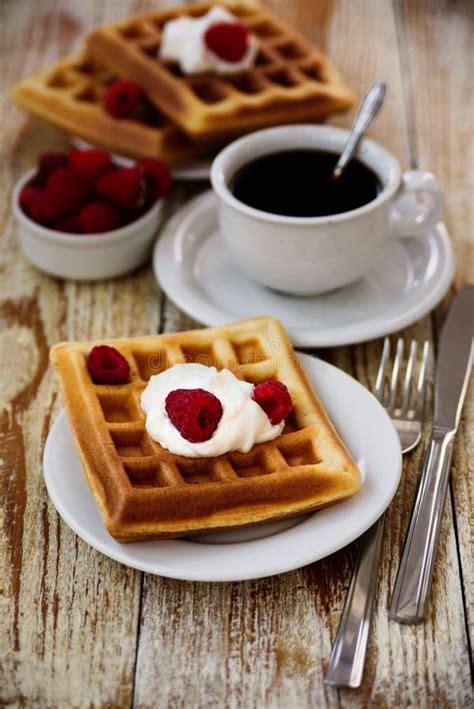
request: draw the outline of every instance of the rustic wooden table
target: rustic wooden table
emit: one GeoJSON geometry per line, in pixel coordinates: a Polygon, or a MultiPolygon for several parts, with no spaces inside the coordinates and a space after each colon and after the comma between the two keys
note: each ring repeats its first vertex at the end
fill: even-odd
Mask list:
{"type": "MultiPolygon", "coordinates": [[[[401,626],[388,621],[386,609],[413,500],[424,445],[405,461],[402,483],[389,512],[375,616],[363,688],[353,692],[325,688],[322,679],[337,628],[355,555],[355,544],[312,566],[277,577],[242,583],[215,584],[178,582],[137,572],[102,556],[83,542],[63,523],[49,501],[42,478],[42,453],[47,432],[63,405],[48,360],[48,346],[62,339],[98,339],[178,330],[196,325],[170,304],[158,288],[149,268],[123,279],[93,285],[59,281],[37,272],[22,258],[9,202],[14,181],[32,164],[39,151],[66,144],[58,133],[25,116],[10,103],[7,90],[15,81],[77,47],[85,33],[102,20],[121,17],[159,4],[145,1],[3,0],[0,6],[0,70],[2,78],[1,183],[3,196],[1,213],[0,372],[1,441],[0,478],[0,706],[104,707],[307,707],[366,706],[461,707],[472,703],[469,655],[473,615],[472,552],[469,521],[474,496],[469,467],[469,425],[474,416],[472,397],[467,403],[456,445],[429,616],[422,626],[401,626]]],[[[373,132],[406,165],[432,169],[446,191],[447,221],[459,261],[452,294],[473,277],[472,240],[474,175],[473,144],[473,15],[470,1],[428,0],[269,0],[268,4],[328,51],[349,83],[360,93],[376,78],[389,81],[389,98],[373,132]]],[[[381,349],[380,341],[318,353],[368,385],[374,376],[381,349]]],[[[409,335],[436,339],[446,300],[434,313],[410,329],[409,335]]],[[[179,185],[173,192],[171,211],[199,188],[179,185]]],[[[333,121],[348,126],[351,115],[333,121]]]]}

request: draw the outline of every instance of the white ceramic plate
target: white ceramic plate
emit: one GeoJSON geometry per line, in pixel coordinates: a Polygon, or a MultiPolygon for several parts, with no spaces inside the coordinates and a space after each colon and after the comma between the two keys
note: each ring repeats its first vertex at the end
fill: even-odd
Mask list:
{"type": "Polygon", "coordinates": [[[454,256],[447,230],[441,224],[424,238],[389,240],[371,271],[364,278],[349,286],[318,296],[289,296],[263,287],[250,280],[234,263],[218,233],[215,196],[207,191],[183,206],[163,229],[154,251],[154,269],[157,280],[170,298],[186,313],[206,325],[213,326],[261,315],[270,315],[279,318],[288,331],[295,347],[327,347],[352,344],[383,336],[407,326],[425,315],[438,304],[447,291],[454,274],[454,256]]]}
{"type": "MultiPolygon", "coordinates": [[[[194,161],[186,165],[172,169],[173,178],[179,181],[208,181],[210,178],[211,159],[204,159],[194,161]]],[[[77,137],[73,136],[71,142],[73,146],[82,149],[92,147],[91,144],[77,137]]],[[[133,165],[134,161],[125,157],[117,155],[113,155],[114,160],[120,165],[127,167],[133,165]]]]}
{"type": "Polygon", "coordinates": [[[302,353],[301,358],[311,382],[327,409],[335,425],[363,472],[364,478],[361,490],[353,498],[307,516],[261,526],[177,540],[120,544],[106,532],[92,494],[89,490],[65,412],[60,414],[49,433],[44,452],[44,477],[50,497],[65,522],[85,541],[104,554],[131,567],[150,573],[186,580],[201,581],[230,581],[263,577],[295,569],[331,554],[357,538],[376,521],[389,504],[398,486],[401,469],[401,450],[398,436],[387,414],[374,397],[358,382],[333,366],[302,353]]]}

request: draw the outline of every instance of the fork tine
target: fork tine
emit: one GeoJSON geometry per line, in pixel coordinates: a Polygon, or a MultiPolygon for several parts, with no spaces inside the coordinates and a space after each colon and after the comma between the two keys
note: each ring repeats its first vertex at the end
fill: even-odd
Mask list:
{"type": "Polygon", "coordinates": [[[426,340],[424,343],[422,357],[418,379],[417,388],[417,399],[414,411],[414,416],[419,418],[422,414],[424,405],[424,401],[427,377],[427,368],[430,352],[430,343],[426,340]]]}
{"type": "Polygon", "coordinates": [[[390,414],[393,410],[395,406],[397,394],[397,386],[400,369],[403,356],[404,346],[404,340],[400,337],[397,342],[397,346],[392,373],[391,381],[390,386],[390,395],[389,402],[387,406],[387,410],[390,414]]]}
{"type": "Polygon", "coordinates": [[[384,383],[386,370],[390,353],[390,338],[385,336],[384,344],[375,386],[374,394],[380,403],[383,403],[384,383]]]}
{"type": "Polygon", "coordinates": [[[405,374],[403,389],[403,398],[400,412],[400,416],[406,416],[409,407],[412,384],[411,380],[418,347],[416,340],[411,341],[410,351],[405,374]]]}

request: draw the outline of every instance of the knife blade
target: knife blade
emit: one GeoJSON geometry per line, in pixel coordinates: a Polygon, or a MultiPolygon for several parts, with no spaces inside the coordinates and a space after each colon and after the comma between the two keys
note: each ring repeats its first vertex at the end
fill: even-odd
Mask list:
{"type": "Polygon", "coordinates": [[[458,427],[472,365],[474,322],[474,285],[463,289],[454,300],[446,318],[441,334],[435,376],[434,422],[431,437],[424,460],[416,499],[396,579],[388,617],[401,623],[415,623],[424,619],[427,610],[449,476],[454,437],[458,427]]]}
{"type": "Polygon", "coordinates": [[[462,407],[466,392],[472,365],[474,325],[474,284],[462,289],[453,302],[442,328],[439,344],[437,362],[435,374],[434,409],[434,426],[442,430],[451,431],[457,431],[462,407]]]}

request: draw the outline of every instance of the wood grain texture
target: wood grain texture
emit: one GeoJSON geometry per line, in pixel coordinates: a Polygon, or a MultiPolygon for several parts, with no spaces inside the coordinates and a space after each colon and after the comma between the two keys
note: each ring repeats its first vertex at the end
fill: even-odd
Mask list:
{"type": "MultiPolygon", "coordinates": [[[[0,333],[0,706],[132,707],[306,707],[373,706],[460,707],[472,704],[467,627],[473,621],[471,524],[469,517],[472,506],[472,402],[466,407],[453,458],[452,494],[446,509],[429,618],[423,626],[405,627],[387,621],[386,611],[416,487],[423,445],[405,463],[403,480],[389,513],[374,625],[363,688],[355,693],[324,688],[323,679],[355,556],[355,544],[310,567],[273,578],[234,584],[186,583],[140,574],[100,555],[77,538],[60,519],[47,497],[41,474],[41,456],[49,427],[63,405],[47,360],[48,346],[61,339],[96,339],[177,330],[197,326],[164,298],[147,268],[127,278],[94,285],[59,281],[37,273],[21,256],[9,203],[13,183],[42,150],[65,145],[58,133],[28,118],[11,105],[3,89],[0,99],[2,120],[0,182],[4,196],[0,209],[1,242],[0,333]]],[[[351,86],[361,94],[372,80],[385,77],[390,83],[389,100],[372,131],[405,165],[431,169],[439,176],[447,194],[447,221],[458,255],[457,287],[474,278],[472,258],[473,177],[472,140],[472,15],[469,2],[364,0],[270,0],[266,3],[326,49],[351,86]]],[[[157,6],[150,0],[109,0],[105,2],[61,0],[8,0],[0,5],[0,69],[5,89],[18,79],[76,48],[83,34],[97,23],[157,6]]],[[[375,377],[381,345],[380,341],[318,353],[369,385],[375,377]]],[[[403,333],[421,339],[437,333],[444,310],[443,306],[434,314],[403,333]]],[[[175,189],[168,213],[197,191],[194,186],[175,189]]],[[[338,125],[349,125],[350,115],[336,119],[338,125]]]]}
{"type": "MultiPolygon", "coordinates": [[[[65,143],[57,133],[30,120],[13,107],[2,90],[2,210],[1,293],[0,314],[2,321],[0,344],[3,377],[0,391],[2,410],[2,463],[0,481],[2,505],[0,551],[0,705],[13,706],[130,706],[133,687],[141,575],[96,553],[63,524],[47,497],[42,477],[41,455],[48,429],[62,407],[48,362],[48,346],[61,339],[108,336],[154,332],[158,325],[159,297],[149,273],[141,273],[123,280],[95,285],[63,283],[42,275],[30,267],[19,254],[9,200],[14,180],[33,163],[39,151],[65,143]]],[[[7,88],[17,79],[68,50],[89,23],[93,24],[92,3],[78,15],[79,4],[42,3],[36,5],[12,3],[2,5],[1,61],[2,87],[7,88]]]]}
{"type": "MultiPolygon", "coordinates": [[[[451,3],[445,0],[441,2],[404,2],[399,5],[399,18],[407,65],[407,75],[411,77],[410,103],[413,117],[414,149],[414,162],[423,169],[429,169],[439,176],[447,197],[446,223],[453,238],[457,262],[455,289],[474,281],[474,255],[472,225],[474,221],[474,141],[472,135],[474,123],[474,6],[469,2],[451,3]]],[[[456,441],[451,483],[451,505],[455,517],[464,601],[467,615],[467,627],[471,634],[471,648],[474,623],[474,567],[471,518],[474,505],[474,442],[473,430],[474,390],[472,384],[466,398],[466,405],[456,441]]],[[[435,326],[438,331],[445,307],[441,306],[435,314],[435,326]]]]}

